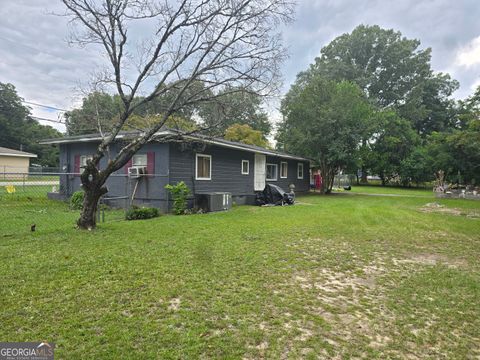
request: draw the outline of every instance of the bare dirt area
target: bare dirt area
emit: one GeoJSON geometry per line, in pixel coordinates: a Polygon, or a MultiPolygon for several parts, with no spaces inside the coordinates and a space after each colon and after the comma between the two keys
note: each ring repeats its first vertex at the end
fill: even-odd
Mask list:
{"type": "Polygon", "coordinates": [[[474,211],[470,211],[464,210],[457,208],[451,208],[441,204],[435,202],[433,203],[428,203],[423,206],[419,209],[421,212],[428,213],[437,213],[455,216],[465,216],[471,218],[480,218],[480,213],[474,211]]]}
{"type": "MultiPolygon", "coordinates": [[[[444,350],[450,348],[455,340],[450,335],[429,343],[423,340],[431,337],[441,324],[434,308],[416,308],[414,313],[408,313],[395,308],[397,300],[391,292],[403,282],[407,283],[418,275],[430,269],[460,269],[468,265],[464,260],[433,253],[414,253],[401,256],[390,256],[386,253],[379,253],[374,255],[375,261],[363,261],[357,257],[351,262],[353,266],[339,267],[317,267],[296,272],[287,283],[280,284],[278,294],[296,292],[298,304],[304,307],[305,319],[287,319],[284,324],[285,331],[289,334],[290,344],[287,348],[302,348],[301,353],[308,350],[307,344],[309,339],[321,337],[327,343],[320,357],[329,358],[342,358],[346,357],[363,358],[390,358],[419,359],[427,357],[448,357],[444,350]],[[320,326],[307,320],[317,317],[321,318],[324,324],[320,326]]],[[[422,296],[421,301],[434,304],[439,301],[438,294],[418,295],[414,293],[409,296],[422,296]]],[[[302,249],[311,248],[308,240],[302,240],[302,249]]],[[[398,298],[398,304],[408,303],[410,299],[398,298]]],[[[315,256],[309,251],[303,251],[307,259],[315,256]]],[[[314,249],[316,241],[311,242],[314,249]]]]}

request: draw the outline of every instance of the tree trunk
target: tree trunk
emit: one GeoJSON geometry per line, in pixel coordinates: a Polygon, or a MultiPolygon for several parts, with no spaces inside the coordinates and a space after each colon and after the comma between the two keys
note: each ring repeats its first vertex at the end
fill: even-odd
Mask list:
{"type": "Polygon", "coordinates": [[[96,226],[96,217],[98,205],[100,199],[107,191],[105,187],[99,186],[100,187],[94,186],[96,187],[91,187],[87,190],[84,191],[84,198],[82,211],[80,217],[77,221],[77,224],[79,228],[90,230],[94,229],[96,226]]]}
{"type": "Polygon", "coordinates": [[[335,171],[336,173],[335,169],[333,169],[328,165],[324,163],[320,165],[320,168],[323,178],[322,186],[321,191],[323,194],[327,194],[331,193],[334,181],[335,171]]]}
{"type": "MultiPolygon", "coordinates": [[[[127,162],[150,138],[151,137],[144,137],[138,140],[133,141],[122,149],[114,160],[109,160],[106,167],[100,171],[98,167],[100,161],[103,157],[109,142],[102,142],[98,147],[97,152],[92,160],[87,160],[87,164],[80,176],[84,197],[83,207],[80,218],[77,221],[78,228],[90,230],[96,228],[96,216],[99,199],[108,192],[107,188],[104,186],[106,181],[111,174],[124,166],[127,162]]],[[[128,112],[121,116],[128,117],[128,112]]]]}
{"type": "Polygon", "coordinates": [[[386,185],[386,176],[382,173],[380,173],[381,185],[384,186],[386,185]]]}
{"type": "Polygon", "coordinates": [[[362,171],[361,182],[361,183],[366,184],[368,183],[366,167],[362,166],[361,173],[362,171]]]}
{"type": "Polygon", "coordinates": [[[95,165],[89,161],[86,167],[81,175],[82,187],[84,191],[84,198],[82,211],[80,217],[77,221],[78,227],[82,229],[91,230],[96,227],[96,215],[99,201],[102,196],[108,192],[107,188],[103,186],[106,178],[98,170],[95,165]]]}

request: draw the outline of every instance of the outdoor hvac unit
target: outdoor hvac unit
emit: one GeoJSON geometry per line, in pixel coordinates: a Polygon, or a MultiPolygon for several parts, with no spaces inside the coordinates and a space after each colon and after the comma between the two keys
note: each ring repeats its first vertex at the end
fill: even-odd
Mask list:
{"type": "Polygon", "coordinates": [[[210,193],[198,193],[195,195],[197,207],[207,212],[222,211],[231,209],[232,205],[232,198],[231,193],[227,192],[212,192],[210,193]]]}
{"type": "Polygon", "coordinates": [[[146,175],[147,171],[147,168],[143,166],[136,166],[134,167],[129,167],[128,170],[128,176],[131,178],[138,178],[144,175],[146,175]]]}

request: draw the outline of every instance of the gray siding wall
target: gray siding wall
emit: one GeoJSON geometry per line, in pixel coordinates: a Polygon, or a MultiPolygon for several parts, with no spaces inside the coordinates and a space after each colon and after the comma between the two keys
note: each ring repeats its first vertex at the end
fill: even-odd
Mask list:
{"type": "Polygon", "coordinates": [[[277,181],[267,180],[267,183],[271,183],[279,186],[285,190],[285,191],[289,191],[289,185],[294,183],[295,187],[295,192],[302,193],[309,191],[309,164],[308,162],[289,159],[278,157],[267,156],[266,161],[267,164],[277,164],[277,181]],[[287,162],[288,169],[286,178],[280,178],[280,162],[287,162]],[[298,179],[297,173],[297,169],[298,163],[303,163],[304,169],[303,179],[298,179]]]}
{"type": "Polygon", "coordinates": [[[170,183],[173,184],[183,180],[194,193],[209,192],[231,192],[234,197],[236,202],[240,204],[252,202],[254,193],[253,189],[254,185],[253,179],[254,173],[254,154],[249,152],[238,150],[214,146],[208,146],[203,150],[195,151],[190,149],[182,150],[182,145],[178,144],[170,144],[170,183]],[[211,155],[211,180],[195,180],[195,162],[197,153],[211,155]],[[242,160],[249,160],[249,174],[245,175],[241,174],[241,168],[242,160]]]}
{"type": "MultiPolygon", "coordinates": [[[[207,146],[204,150],[198,151],[188,150],[182,151],[181,145],[176,144],[172,144],[170,151],[170,182],[173,184],[183,180],[194,192],[207,192],[222,191],[231,192],[236,199],[238,203],[251,202],[254,193],[254,153],[244,151],[213,146],[207,146]],[[200,153],[212,156],[212,180],[195,180],[195,153],[200,153]],[[242,160],[249,160],[249,175],[241,175],[241,164],[242,160]],[[250,197],[244,199],[241,197],[250,197]]],[[[309,189],[309,163],[278,157],[273,157],[267,156],[266,162],[277,164],[278,168],[277,181],[266,181],[280,186],[287,191],[289,190],[289,185],[293,183],[296,187],[295,192],[307,192],[309,189]],[[287,178],[280,178],[280,161],[286,161],[288,165],[287,178]],[[304,174],[303,179],[297,179],[297,164],[300,162],[304,164],[304,174]]]]}
{"type": "MultiPolygon", "coordinates": [[[[142,204],[154,206],[166,212],[169,208],[169,194],[164,188],[166,184],[174,184],[183,180],[194,193],[223,191],[232,193],[237,204],[254,203],[254,153],[240,150],[231,149],[215,146],[207,146],[202,150],[183,149],[185,145],[174,143],[167,144],[161,143],[151,143],[144,146],[138,153],[155,152],[155,176],[140,177],[134,199],[134,204],[142,204]],[[195,180],[195,165],[196,153],[211,155],[212,159],[211,180],[195,180]],[[244,176],[241,172],[242,160],[249,160],[249,174],[244,176]]],[[[267,156],[266,162],[277,164],[277,181],[267,181],[278,185],[288,192],[289,184],[295,184],[296,192],[306,192],[309,188],[309,163],[304,161],[304,179],[297,179],[297,165],[299,161],[267,156]],[[288,165],[288,175],[286,179],[280,178],[280,161],[286,161],[288,165]]],[[[75,155],[87,155],[95,153],[98,143],[76,143],[60,145],[60,166],[63,172],[68,173],[74,172],[75,155]]],[[[131,196],[137,180],[127,178],[124,167],[112,175],[107,182],[108,191],[107,197],[120,197],[131,196]]],[[[61,175],[60,180],[62,193],[68,196],[80,189],[80,177],[73,175],[61,175]]],[[[120,146],[115,145],[110,148],[110,156],[114,158],[120,146]]],[[[117,200],[109,202],[113,205],[124,206],[128,200],[117,200]]],[[[103,158],[100,163],[100,169],[107,165],[107,158],[103,158]]]]}
{"type": "MultiPolygon", "coordinates": [[[[150,143],[141,148],[138,154],[153,152],[155,153],[155,174],[147,177],[142,177],[138,179],[138,184],[135,194],[133,203],[139,205],[143,204],[157,207],[166,212],[168,209],[167,196],[167,192],[164,187],[169,183],[169,148],[168,144],[154,143],[150,143]]],[[[60,166],[62,171],[70,173],[74,172],[75,160],[75,155],[86,155],[93,154],[96,150],[98,144],[94,143],[77,143],[73,144],[61,145],[60,150],[60,166]]],[[[131,179],[126,176],[125,168],[121,168],[110,176],[106,184],[108,191],[106,197],[120,197],[131,196],[134,190],[137,179],[131,179]]],[[[61,191],[68,196],[80,189],[80,177],[75,175],[61,175],[61,191]]],[[[124,206],[129,200],[119,199],[108,202],[114,206],[124,206]]],[[[114,157],[120,148],[117,144],[110,147],[110,156],[114,157]]],[[[108,159],[103,157],[100,162],[100,169],[106,166],[108,159]]]]}

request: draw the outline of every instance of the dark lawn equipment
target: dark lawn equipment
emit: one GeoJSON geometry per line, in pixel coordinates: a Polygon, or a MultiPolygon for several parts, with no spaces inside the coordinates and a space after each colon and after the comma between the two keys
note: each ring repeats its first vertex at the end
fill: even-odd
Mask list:
{"type": "Polygon", "coordinates": [[[295,195],[292,190],[292,192],[285,192],[283,189],[276,185],[271,184],[267,184],[262,192],[258,192],[256,195],[256,205],[260,206],[271,205],[269,206],[284,205],[293,205],[295,201],[295,195]]]}

